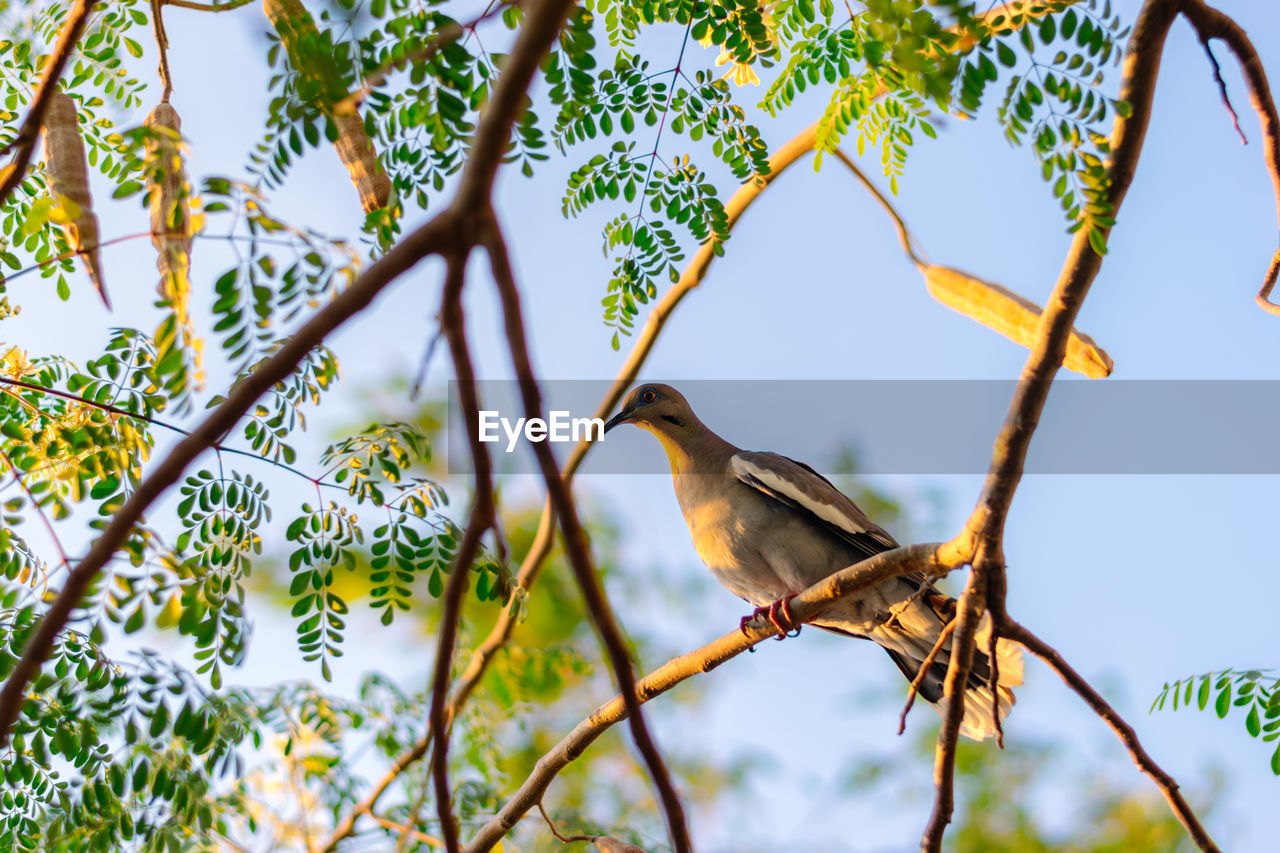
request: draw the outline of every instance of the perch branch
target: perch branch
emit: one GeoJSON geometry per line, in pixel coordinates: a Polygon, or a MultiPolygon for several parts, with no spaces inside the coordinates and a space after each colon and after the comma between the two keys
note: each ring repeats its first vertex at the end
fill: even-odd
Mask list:
{"type": "MultiPolygon", "coordinates": [[[[626,717],[627,711],[621,696],[616,696],[596,709],[549,751],[542,755],[520,788],[484,826],[464,849],[464,853],[485,853],[501,840],[520,819],[541,800],[548,786],[558,773],[575,760],[606,730],[626,717]]],[[[812,620],[838,599],[861,592],[890,578],[915,570],[944,574],[957,566],[944,563],[938,543],[913,545],[884,552],[828,577],[796,596],[789,605],[796,624],[812,620]]],[[[747,625],[745,632],[736,626],[728,633],[696,650],[672,659],[636,682],[636,699],[643,703],[663,694],[690,677],[709,672],[776,633],[774,628],[762,619],[747,625]]]]}
{"type": "MultiPolygon", "coordinates": [[[[676,853],[691,853],[692,849],[683,809],[667,769],[645,723],[636,694],[636,681],[624,637],[594,568],[586,535],[581,525],[571,490],[562,475],[550,445],[539,441],[534,448],[554,513],[558,518],[568,559],[624,700],[633,739],[647,766],[656,787],[676,853]]],[[[540,417],[543,411],[540,389],[530,360],[519,294],[506,245],[497,222],[492,220],[482,226],[481,240],[486,249],[502,306],[505,331],[526,414],[529,419],[540,417]]]]}
{"type": "Polygon", "coordinates": [[[1139,768],[1155,781],[1174,813],[1201,850],[1217,853],[1218,848],[1199,821],[1181,793],[1177,782],[1154,761],[1142,746],[1135,731],[1121,716],[1079,673],[1069,666],[1058,652],[1019,623],[1007,617],[1001,620],[1001,635],[1018,642],[1042,660],[1061,677],[1063,681],[1083,699],[1096,714],[1108,724],[1124,745],[1139,768]]]}
{"type": "Polygon", "coordinates": [[[78,0],[69,15],[42,76],[25,118],[16,136],[0,152],[5,153],[16,147],[16,153],[0,179],[0,204],[4,203],[23,180],[43,124],[45,113],[50,99],[57,88],[59,79],[79,39],[96,4],[96,0],[78,0]]]}

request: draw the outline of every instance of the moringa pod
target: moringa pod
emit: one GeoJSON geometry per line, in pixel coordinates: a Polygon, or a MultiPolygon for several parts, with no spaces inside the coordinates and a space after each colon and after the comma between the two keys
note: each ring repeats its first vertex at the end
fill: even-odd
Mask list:
{"type": "Polygon", "coordinates": [[[75,102],[59,89],[51,93],[44,119],[44,140],[45,162],[51,196],[67,210],[68,219],[64,227],[72,247],[81,259],[94,286],[109,310],[111,306],[104,284],[99,248],[100,234],[97,217],[93,212],[88,180],[88,166],[84,142],[80,132],[75,102]]]}
{"type": "Polygon", "coordinates": [[[162,101],[146,117],[143,125],[151,131],[146,138],[146,181],[150,204],[150,220],[152,240],[157,252],[157,268],[160,274],[159,286],[160,306],[170,310],[170,316],[156,332],[156,343],[162,352],[175,345],[180,345],[192,354],[195,386],[202,387],[201,352],[202,344],[195,332],[190,312],[191,286],[189,277],[194,225],[188,205],[191,192],[184,166],[180,116],[170,102],[162,101]]]}
{"type": "Polygon", "coordinates": [[[377,152],[358,113],[337,113],[333,108],[334,104],[345,98],[347,94],[322,44],[319,32],[311,15],[298,0],[263,0],[264,12],[279,36],[294,69],[323,106],[326,115],[334,124],[339,138],[333,143],[339,157],[348,170],[359,195],[365,214],[387,207],[392,184],[377,158],[377,152]]]}
{"type": "MultiPolygon", "coordinates": [[[[1003,287],[948,267],[920,264],[929,292],[941,303],[1027,348],[1031,347],[1042,310],[1039,306],[1003,287]]],[[[1063,363],[1066,368],[1092,378],[1102,378],[1110,375],[1115,365],[1110,356],[1087,335],[1072,329],[1063,363]]]]}

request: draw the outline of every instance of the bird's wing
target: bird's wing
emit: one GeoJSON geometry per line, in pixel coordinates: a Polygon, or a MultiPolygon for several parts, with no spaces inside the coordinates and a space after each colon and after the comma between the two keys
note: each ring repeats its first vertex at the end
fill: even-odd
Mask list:
{"type": "Polygon", "coordinates": [[[775,453],[765,452],[740,451],[730,458],[730,472],[743,483],[811,518],[815,521],[869,556],[898,547],[898,543],[885,531],[869,519],[852,500],[837,489],[832,483],[805,464],[775,453]]]}

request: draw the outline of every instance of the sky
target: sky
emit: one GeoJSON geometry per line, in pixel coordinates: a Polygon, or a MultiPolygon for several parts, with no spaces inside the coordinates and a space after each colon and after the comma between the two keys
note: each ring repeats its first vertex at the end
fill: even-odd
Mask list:
{"type": "MultiPolygon", "coordinates": [[[[1263,850],[1278,786],[1261,743],[1246,736],[1240,720],[1146,711],[1164,681],[1223,667],[1280,666],[1274,609],[1276,476],[1030,475],[1019,486],[1006,531],[1010,612],[1062,652],[1133,723],[1150,753],[1195,797],[1216,767],[1231,781],[1209,830],[1230,850],[1263,850]]],[[[741,222],[700,289],[680,305],[645,368],[642,378],[660,380],[1008,379],[1018,375],[1026,351],[935,302],[899,249],[888,221],[864,191],[831,159],[816,175],[806,159],[776,180],[741,222]]],[[[1215,51],[1250,145],[1242,146],[1223,107],[1204,52],[1188,25],[1178,22],[1168,38],[1146,147],[1101,271],[1077,321],[1115,360],[1113,379],[1280,379],[1280,319],[1256,308],[1253,297],[1277,240],[1275,204],[1262,159],[1258,126],[1234,61],[1220,45],[1215,51]]],[[[857,851],[913,849],[928,812],[913,808],[891,813],[841,799],[839,773],[859,757],[909,748],[895,733],[897,703],[860,701],[868,690],[900,689],[897,673],[876,649],[808,632],[714,671],[708,702],[695,719],[659,700],[646,707],[660,745],[695,736],[721,754],[755,751],[774,769],[740,806],[753,840],[785,850],[797,835],[857,851]]],[[[987,278],[1042,303],[1055,281],[1070,238],[1030,152],[1006,145],[989,108],[977,122],[946,121],[937,140],[914,147],[895,203],[930,259],[987,278]]],[[[596,249],[607,206],[577,222],[559,216],[563,179],[578,160],[553,156],[532,181],[508,169],[500,175],[496,202],[523,291],[535,366],[548,379],[609,379],[618,371],[628,348],[613,352],[598,314],[610,267],[596,249]]],[[[240,173],[266,110],[259,74],[266,23],[254,6],[214,17],[170,8],[166,13],[178,109],[191,145],[191,173],[240,173]]],[[[75,323],[47,322],[58,306],[47,283],[28,277],[16,291],[25,313],[0,327],[0,338],[38,352],[66,352],[81,361],[97,352],[113,324],[147,325],[155,259],[144,240],[108,249],[103,259],[116,313],[77,298],[75,323]]],[[[331,341],[345,372],[334,422],[351,412],[363,385],[415,370],[433,330],[441,266],[423,262],[331,341]]],[[[704,570],[693,551],[666,475],[586,475],[577,481],[581,500],[602,502],[623,524],[624,569],[667,584],[704,570]]],[[[1032,663],[1007,730],[1010,739],[1058,735],[1096,757],[1099,774],[1145,783],[1106,728],[1050,672],[1032,663]]],[[[334,233],[358,233],[358,205],[336,157],[324,147],[303,161],[278,197],[280,213],[334,233]]],[[[978,495],[980,475],[924,474],[871,476],[872,484],[902,497],[919,522],[909,530],[919,540],[946,538],[959,529],[978,495]]],[[[712,588],[696,622],[664,623],[665,613],[614,602],[623,624],[645,622],[695,647],[736,625],[745,608],[731,593],[712,588]]],[[[500,380],[511,374],[484,265],[473,260],[467,302],[480,377],[500,380]]],[[[1249,31],[1266,67],[1280,76],[1280,10],[1256,0],[1224,0],[1220,5],[1249,31]]],[[[761,130],[773,148],[817,116],[816,101],[805,99],[761,130]]],[[[254,656],[242,674],[248,682],[316,674],[310,666],[254,656]]],[[[145,214],[132,203],[112,205],[102,221],[105,238],[145,229],[145,214]]],[[[596,452],[661,456],[655,441],[632,430],[596,452]]],[[[729,827],[694,823],[692,831],[712,849],[733,849],[729,827]]],[[[678,50],[679,34],[663,31],[653,36],[655,57],[678,50]]],[[[200,243],[195,269],[218,270],[217,247],[200,243]]],[[[291,627],[259,623],[259,641],[278,635],[291,646],[291,627]]],[[[738,417],[755,418],[769,400],[748,393],[738,417]]],[[[796,438],[765,450],[799,453],[807,424],[795,423],[796,438]]],[[[668,135],[660,146],[667,157],[699,149],[668,135]]],[[[449,377],[440,352],[429,368],[433,388],[449,377]]],[[[739,426],[728,418],[709,425],[732,441],[739,426]]],[[[359,675],[348,658],[337,674],[340,685],[359,675]]],[[[945,412],[920,432],[947,431],[945,412]]],[[[1138,3],[1120,2],[1130,22],[1138,3]]],[[[835,459],[807,458],[822,471],[835,459]]],[[[1237,441],[1224,421],[1221,441],[1237,441]]],[[[715,52],[692,50],[709,65],[715,52]]]]}

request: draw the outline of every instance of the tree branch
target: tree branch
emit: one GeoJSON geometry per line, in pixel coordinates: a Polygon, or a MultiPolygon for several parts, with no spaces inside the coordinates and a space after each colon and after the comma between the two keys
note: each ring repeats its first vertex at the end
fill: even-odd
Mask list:
{"type": "MultiPolygon", "coordinates": [[[[635,381],[669,319],[684,298],[701,284],[716,256],[709,243],[700,247],[685,267],[679,280],[652,309],[624,364],[593,416],[604,419],[610,415],[635,381]]],[[[771,156],[769,173],[740,187],[724,207],[729,229],[733,228],[745,212],[778,176],[815,147],[817,126],[815,122],[782,146],[771,156]]],[[[475,651],[466,669],[456,683],[449,701],[447,719],[452,719],[479,683],[492,659],[508,642],[516,626],[515,610],[509,608],[501,613],[485,639],[475,651]]],[[[383,794],[405,770],[423,757],[430,748],[432,734],[429,729],[409,750],[400,755],[363,801],[338,823],[333,833],[314,853],[330,853],[340,841],[352,834],[360,817],[371,812],[383,794]]],[[[541,517],[534,539],[516,576],[517,587],[527,590],[533,587],[554,543],[556,526],[553,506],[548,502],[541,517]]],[[[989,22],[1001,18],[1007,28],[1010,14],[1016,12],[1032,17],[1041,17],[1045,12],[1023,7],[1019,1],[994,7],[982,17],[989,22]]],[[[565,482],[571,482],[593,444],[584,440],[574,447],[565,464],[562,475],[565,482]]],[[[973,48],[973,42],[956,46],[959,52],[973,48]]],[[[874,98],[882,96],[885,90],[880,88],[874,98]]]]}
{"type": "MultiPolygon", "coordinates": [[[[1277,218],[1280,222],[1280,121],[1265,70],[1255,48],[1245,32],[1232,18],[1198,0],[1181,0],[1180,10],[1195,29],[1207,52],[1209,40],[1217,39],[1226,43],[1239,62],[1250,93],[1250,102],[1259,119],[1263,138],[1266,165],[1272,182],[1277,206],[1277,218]]],[[[1269,299],[1280,269],[1280,249],[1276,250],[1271,261],[1262,286],[1256,297],[1257,304],[1269,313],[1280,315],[1280,306],[1269,299]]],[[[1225,86],[1221,87],[1225,98],[1225,86]]]]}
{"type": "Polygon", "coordinates": [[[452,814],[447,769],[448,731],[445,704],[452,673],[452,663],[463,600],[468,586],[470,567],[478,553],[481,537],[495,522],[492,465],[487,446],[480,440],[478,395],[475,375],[465,328],[465,318],[461,298],[465,280],[465,265],[469,250],[450,255],[442,301],[441,322],[453,359],[461,409],[466,423],[474,471],[475,487],[469,521],[453,561],[443,599],[443,607],[438,639],[429,717],[431,729],[441,734],[435,740],[431,765],[436,797],[436,806],[445,847],[449,853],[458,851],[458,828],[452,814]]]}
{"type": "MultiPolygon", "coordinates": [[[[961,622],[956,631],[947,677],[948,694],[947,711],[939,736],[935,780],[937,787],[936,805],[922,839],[922,849],[939,850],[942,830],[952,813],[951,793],[955,744],[964,701],[950,689],[964,683],[957,675],[967,676],[977,619],[985,608],[992,612],[992,628],[1012,637],[1002,626],[1006,624],[1005,595],[1007,583],[1002,552],[1004,527],[1011,502],[1022,475],[1027,452],[1053,380],[1064,354],[1075,318],[1101,265],[1101,258],[1092,248],[1085,229],[1079,230],[1073,241],[1057,282],[1037,328],[1036,337],[1005,420],[995,442],[990,467],[979,501],[961,533],[947,547],[972,555],[973,574],[960,604],[961,622]]],[[[1147,0],[1138,16],[1127,48],[1120,97],[1132,107],[1129,117],[1115,116],[1108,168],[1108,197],[1112,217],[1117,213],[1133,178],[1147,129],[1165,38],[1184,0],[1147,0]]]]}
{"type": "MultiPolygon", "coordinates": [[[[647,766],[656,787],[676,853],[691,853],[692,849],[683,809],[667,769],[645,723],[636,694],[636,681],[624,637],[594,569],[585,532],[580,523],[572,493],[560,472],[553,451],[547,443],[537,441],[533,446],[547,488],[549,501],[559,521],[568,559],[624,700],[633,739],[647,766]]],[[[527,418],[542,417],[543,409],[540,390],[531,362],[525,334],[520,297],[505,242],[496,221],[490,220],[483,228],[481,240],[487,251],[502,305],[505,331],[527,418]]]]}
{"type": "Polygon", "coordinates": [[[297,364],[329,334],[369,305],[381,290],[428,255],[463,245],[460,226],[487,209],[493,181],[516,118],[522,113],[525,94],[541,60],[558,32],[573,0],[543,0],[530,10],[493,90],[493,98],[478,125],[471,154],[463,170],[450,208],[409,234],[321,309],[217,407],[144,479],[73,570],[0,691],[0,746],[7,745],[9,734],[20,711],[26,687],[35,676],[89,585],[149,506],[182,476],[188,465],[220,439],[269,388],[292,373],[297,364]]]}
{"type": "Polygon", "coordinates": [[[1001,632],[1006,638],[1017,641],[1040,658],[1109,725],[1124,745],[1139,768],[1156,782],[1175,814],[1201,850],[1217,853],[1218,849],[1180,792],[1178,784],[1171,776],[1158,766],[1142,746],[1135,731],[1084,678],[1068,665],[1058,652],[1017,622],[1007,617],[1001,620],[1001,632]]]}
{"type": "MultiPolygon", "coordinates": [[[[69,15],[30,105],[26,116],[17,135],[0,153],[16,148],[16,152],[11,162],[3,171],[0,181],[0,206],[4,203],[23,180],[44,121],[44,116],[51,97],[57,89],[59,79],[79,39],[97,0],[78,0],[69,15]]],[[[0,744],[4,736],[0,735],[0,744]]]]}
{"type": "MultiPolygon", "coordinates": [[[[537,804],[556,775],[578,757],[606,730],[628,716],[622,696],[615,696],[590,714],[554,747],[542,756],[519,789],[464,849],[464,853],[484,853],[497,844],[524,815],[537,804]]],[[[788,605],[796,623],[810,621],[839,599],[868,589],[890,578],[915,570],[944,574],[958,566],[943,561],[939,543],[928,543],[909,546],[884,552],[828,577],[796,596],[788,605]]],[[[775,629],[763,620],[747,624],[745,631],[736,626],[728,633],[694,651],[674,658],[636,682],[636,698],[641,704],[663,694],[690,677],[709,672],[776,633],[775,629]]]]}

